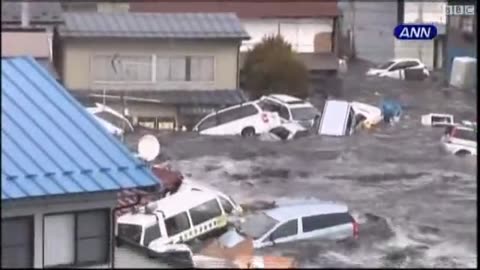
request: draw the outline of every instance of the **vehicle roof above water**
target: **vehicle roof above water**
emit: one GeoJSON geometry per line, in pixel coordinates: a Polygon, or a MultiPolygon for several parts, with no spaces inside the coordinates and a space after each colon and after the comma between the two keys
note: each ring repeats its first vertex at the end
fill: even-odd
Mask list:
{"type": "Polygon", "coordinates": [[[289,220],[293,218],[305,217],[308,216],[324,214],[340,213],[344,213],[348,212],[348,207],[344,204],[332,202],[319,202],[317,203],[304,203],[292,205],[278,207],[273,209],[262,211],[267,215],[281,222],[289,220]]]}
{"type": "Polygon", "coordinates": [[[282,94],[270,94],[272,95],[263,96],[266,98],[270,98],[283,102],[287,103],[292,102],[300,102],[305,100],[299,99],[299,98],[288,95],[282,94]]]}
{"type": "Polygon", "coordinates": [[[211,200],[217,198],[216,194],[210,192],[191,190],[185,190],[183,191],[179,191],[176,193],[157,201],[156,200],[157,210],[162,210],[166,218],[172,216],[189,209],[211,200]]]}
{"type": "MultiPolygon", "coordinates": [[[[201,204],[217,198],[216,194],[210,192],[191,190],[186,190],[180,191],[172,195],[161,199],[155,202],[157,207],[155,211],[162,213],[168,218],[177,214],[188,210],[201,204]]],[[[128,213],[119,217],[118,219],[118,223],[133,224],[144,226],[148,226],[157,222],[155,215],[146,213],[143,209],[139,212],[135,213],[128,213]]]]}
{"type": "Polygon", "coordinates": [[[123,224],[138,225],[143,227],[150,226],[154,224],[156,224],[156,218],[155,216],[151,214],[147,214],[143,212],[139,212],[137,213],[128,213],[123,215],[118,218],[117,223],[118,224],[123,224]]]}
{"type": "Polygon", "coordinates": [[[413,61],[420,62],[421,63],[420,59],[416,58],[395,58],[391,59],[388,61],[398,62],[409,61],[413,61]]]}

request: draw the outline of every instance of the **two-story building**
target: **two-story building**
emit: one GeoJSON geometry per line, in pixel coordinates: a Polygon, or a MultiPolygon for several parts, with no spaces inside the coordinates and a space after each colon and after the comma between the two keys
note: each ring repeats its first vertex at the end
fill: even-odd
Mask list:
{"type": "Polygon", "coordinates": [[[266,36],[277,35],[282,35],[287,42],[291,44],[299,59],[305,64],[311,75],[312,83],[319,85],[318,80],[326,77],[330,77],[338,71],[338,55],[339,41],[338,30],[340,23],[338,19],[339,13],[336,0],[316,0],[312,1],[292,0],[284,0],[280,1],[274,0],[245,1],[241,0],[212,0],[202,1],[183,0],[179,1],[163,1],[141,2],[135,1],[130,3],[130,11],[137,12],[233,12],[239,17],[245,29],[251,38],[243,41],[239,51],[242,65],[245,53],[266,36]]]}
{"type": "Polygon", "coordinates": [[[249,38],[236,15],[232,13],[135,13],[64,12],[65,25],[59,28],[61,44],[58,70],[66,87],[78,96],[88,96],[124,112],[139,124],[154,128],[171,128],[184,125],[191,127],[200,117],[217,108],[243,102],[247,98],[239,88],[239,48],[242,40],[249,38]]]}
{"type": "Polygon", "coordinates": [[[116,253],[114,246],[115,210],[117,206],[117,192],[122,189],[154,186],[158,184],[158,180],[143,163],[128,152],[127,148],[111,135],[40,65],[31,57],[1,59],[2,87],[1,160],[2,164],[1,185],[2,205],[1,214],[2,268],[89,267],[115,267],[115,262],[126,267],[143,268],[148,259],[146,255],[127,264],[129,253],[125,248],[116,253]]]}

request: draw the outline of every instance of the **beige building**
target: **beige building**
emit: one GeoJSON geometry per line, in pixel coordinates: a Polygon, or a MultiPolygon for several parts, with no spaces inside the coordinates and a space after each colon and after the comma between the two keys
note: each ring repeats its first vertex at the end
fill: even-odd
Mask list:
{"type": "Polygon", "coordinates": [[[58,69],[65,86],[77,95],[85,95],[127,112],[133,118],[134,122],[154,128],[172,128],[181,124],[190,125],[199,118],[215,108],[238,103],[244,100],[244,94],[238,90],[239,47],[242,40],[248,37],[237,17],[230,13],[181,13],[169,14],[74,12],[65,12],[65,25],[59,29],[61,47],[58,69]]]}

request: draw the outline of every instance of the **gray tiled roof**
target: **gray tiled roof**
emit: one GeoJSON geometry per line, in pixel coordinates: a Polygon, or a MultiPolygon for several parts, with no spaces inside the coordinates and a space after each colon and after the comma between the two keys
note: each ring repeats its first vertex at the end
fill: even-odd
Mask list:
{"type": "Polygon", "coordinates": [[[67,37],[108,37],[131,38],[170,38],[193,39],[205,39],[226,38],[245,39],[249,38],[248,34],[244,29],[238,17],[233,13],[131,13],[127,12],[109,13],[87,12],[64,12],[65,25],[60,28],[60,35],[67,37]]]}
{"type": "MultiPolygon", "coordinates": [[[[34,2],[30,1],[29,4],[30,15],[31,23],[63,23],[62,13],[62,9],[59,2],[34,2]]],[[[21,2],[8,2],[2,1],[2,23],[21,23],[21,2]]]]}

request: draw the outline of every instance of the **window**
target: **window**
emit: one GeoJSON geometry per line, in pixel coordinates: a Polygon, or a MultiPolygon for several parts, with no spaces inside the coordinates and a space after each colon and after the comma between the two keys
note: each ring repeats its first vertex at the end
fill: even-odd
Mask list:
{"type": "Polygon", "coordinates": [[[349,132],[355,127],[352,125],[355,118],[355,114],[353,110],[354,109],[350,109],[349,113],[347,118],[346,129],[347,134],[351,133],[349,132]]]}
{"type": "Polygon", "coordinates": [[[281,238],[292,236],[297,234],[298,232],[298,223],[297,219],[289,221],[288,222],[278,227],[272,234],[272,240],[275,240],[281,238]]]}
{"type": "Polygon", "coordinates": [[[190,77],[191,81],[213,81],[214,79],[214,58],[210,56],[192,56],[190,60],[190,77]]]}
{"type": "Polygon", "coordinates": [[[149,227],[146,228],[144,238],[144,246],[148,246],[154,240],[161,238],[161,234],[160,229],[158,224],[154,224],[149,227]]]}
{"type": "Polygon", "coordinates": [[[73,266],[103,264],[108,263],[109,259],[110,241],[110,214],[109,210],[99,210],[93,211],[54,215],[48,215],[44,217],[44,267],[68,265],[73,266]]]}
{"type": "Polygon", "coordinates": [[[157,66],[156,70],[157,74],[156,75],[156,79],[158,82],[167,81],[169,80],[170,76],[170,63],[169,58],[165,57],[157,57],[156,64],[157,62],[157,66]]]}
{"type": "Polygon", "coordinates": [[[173,236],[184,231],[189,229],[191,227],[188,218],[186,211],[176,215],[165,220],[165,223],[168,236],[173,236]]]}
{"type": "Polygon", "coordinates": [[[94,56],[92,60],[91,75],[95,82],[140,82],[144,83],[153,82],[152,69],[153,71],[153,56],[138,55],[134,56],[124,55],[119,55],[100,55],[94,56]]]}
{"type": "Polygon", "coordinates": [[[192,217],[192,222],[194,226],[198,225],[211,219],[222,215],[221,209],[217,201],[217,200],[214,199],[209,201],[191,209],[190,211],[191,219],[192,217]]]}
{"type": "Polygon", "coordinates": [[[213,115],[207,118],[199,125],[198,130],[200,131],[213,127],[217,125],[217,116],[215,115],[213,115]]]}
{"type": "Polygon", "coordinates": [[[17,218],[12,218],[2,219],[2,227],[1,232],[2,239],[1,244],[2,252],[2,268],[33,268],[33,217],[19,217],[17,218]]]}
{"type": "Polygon", "coordinates": [[[220,201],[223,209],[225,212],[225,213],[229,214],[232,213],[232,212],[234,208],[233,206],[229,201],[222,197],[220,197],[220,201]]]}
{"type": "Polygon", "coordinates": [[[102,111],[94,114],[96,115],[96,116],[110,123],[119,128],[125,128],[129,127],[128,123],[126,121],[119,117],[114,115],[113,114],[106,111],[102,111]]]}
{"type": "Polygon", "coordinates": [[[393,65],[395,62],[393,61],[389,61],[386,63],[382,64],[377,67],[379,69],[386,69],[393,65]]]}
{"type": "Polygon", "coordinates": [[[152,129],[156,128],[156,118],[154,117],[139,117],[138,120],[138,125],[143,127],[152,129]]]}
{"type": "Polygon", "coordinates": [[[223,124],[240,119],[241,117],[242,119],[242,109],[243,108],[240,107],[236,108],[221,112],[217,114],[218,122],[219,124],[223,124]]]}
{"type": "Polygon", "coordinates": [[[169,69],[169,80],[172,81],[186,81],[186,58],[184,57],[177,57],[173,58],[170,58],[169,69]]]}
{"type": "Polygon", "coordinates": [[[353,223],[353,219],[349,213],[336,213],[334,214],[318,215],[307,217],[302,217],[303,228],[303,232],[310,232],[316,230],[330,227],[349,223],[353,223]]]}
{"type": "Polygon", "coordinates": [[[295,108],[291,109],[292,117],[295,120],[309,120],[314,119],[317,114],[318,116],[318,113],[314,108],[310,107],[302,107],[298,108],[295,108]]]}
{"type": "Polygon", "coordinates": [[[476,17],[472,16],[462,16],[460,20],[461,28],[462,32],[473,33],[473,19],[476,17]]]}
{"type": "Polygon", "coordinates": [[[254,115],[258,113],[258,111],[255,106],[251,105],[248,105],[240,107],[239,115],[238,119],[248,117],[254,115]]]}
{"type": "Polygon", "coordinates": [[[264,100],[258,104],[262,110],[270,112],[277,112],[281,118],[288,120],[290,119],[290,115],[288,110],[286,107],[270,101],[264,100]]]}
{"type": "Polygon", "coordinates": [[[455,129],[453,138],[454,137],[455,138],[472,141],[477,141],[477,137],[475,132],[471,130],[461,129],[455,129]]]}
{"type": "Polygon", "coordinates": [[[118,236],[121,238],[127,239],[139,244],[140,244],[142,232],[142,227],[138,225],[130,224],[118,224],[118,236]]]}

